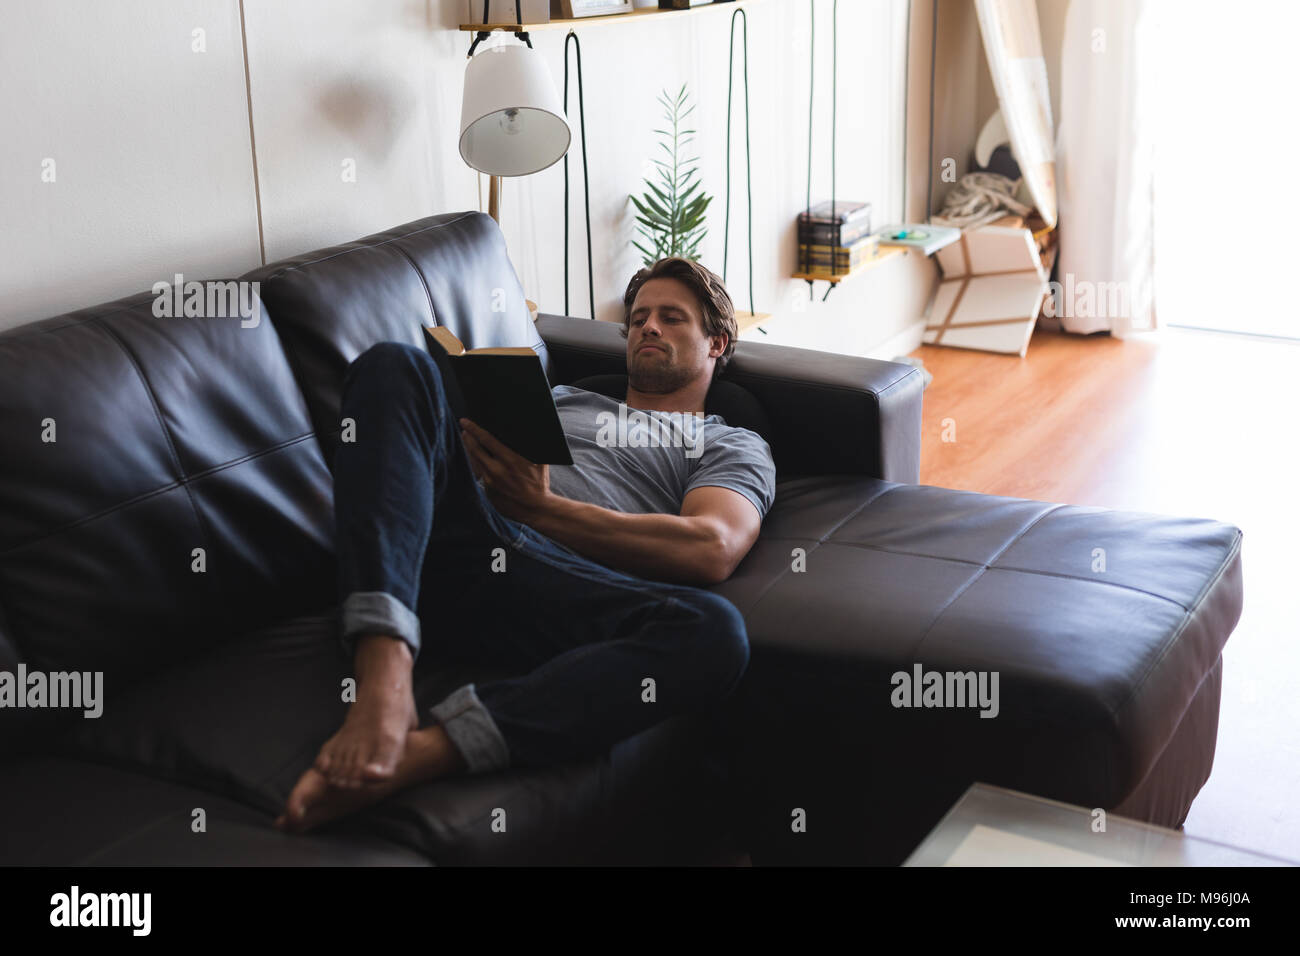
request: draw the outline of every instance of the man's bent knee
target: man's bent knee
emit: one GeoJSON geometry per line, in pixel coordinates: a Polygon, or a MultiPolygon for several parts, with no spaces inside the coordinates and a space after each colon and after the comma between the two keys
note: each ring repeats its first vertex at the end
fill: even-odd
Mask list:
{"type": "Polygon", "coordinates": [[[739,680],[747,668],[750,657],[750,647],[744,618],[734,604],[721,596],[702,590],[687,600],[703,618],[696,640],[700,643],[692,650],[694,659],[703,658],[704,666],[714,685],[723,693],[729,692],[739,680]]]}
{"type": "Polygon", "coordinates": [[[430,355],[419,347],[398,342],[386,341],[375,344],[355,358],[346,371],[343,384],[343,393],[353,397],[368,396],[371,401],[406,400],[412,397],[421,397],[434,407],[440,403],[443,390],[441,375],[436,363],[430,355]]]}
{"type": "Polygon", "coordinates": [[[347,375],[350,379],[362,375],[375,376],[381,381],[390,380],[414,373],[423,376],[431,367],[436,374],[436,364],[426,352],[417,346],[391,341],[378,342],[357,356],[348,367],[347,375]]]}

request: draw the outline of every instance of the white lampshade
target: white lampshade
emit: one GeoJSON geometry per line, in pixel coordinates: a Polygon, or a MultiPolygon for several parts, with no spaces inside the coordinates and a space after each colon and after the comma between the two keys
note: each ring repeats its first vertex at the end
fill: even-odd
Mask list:
{"type": "Polygon", "coordinates": [[[521,43],[489,47],[471,58],[466,68],[459,147],[463,160],[473,168],[495,176],[523,176],[545,169],[564,157],[573,136],[550,73],[539,53],[521,43]]]}

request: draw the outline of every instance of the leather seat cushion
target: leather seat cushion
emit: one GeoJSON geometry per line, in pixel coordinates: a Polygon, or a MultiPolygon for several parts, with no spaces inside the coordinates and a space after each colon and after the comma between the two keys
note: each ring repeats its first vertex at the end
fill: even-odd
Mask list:
{"type": "Polygon", "coordinates": [[[427,857],[378,837],[341,833],[324,834],[305,839],[275,831],[261,812],[209,791],[142,773],[132,768],[59,756],[41,756],[0,764],[0,817],[7,821],[0,864],[24,866],[245,866],[252,864],[292,866],[393,866],[430,865],[427,857]],[[195,808],[204,810],[205,832],[194,832],[195,808]]]}
{"type": "MultiPolygon", "coordinates": [[[[415,787],[321,832],[376,836],[437,863],[595,862],[612,853],[622,859],[679,860],[720,848],[729,836],[705,808],[725,805],[726,769],[706,721],[678,717],[623,742],[600,759],[538,771],[511,771],[452,778],[415,787]],[[506,811],[508,840],[491,828],[495,809],[506,811]]],[[[251,811],[246,825],[269,829],[293,786],[346,716],[340,682],[352,672],[337,639],[337,609],[295,619],[223,644],[216,652],[181,664],[153,680],[107,697],[102,718],[77,721],[62,749],[72,759],[104,762],[201,790],[251,811]]],[[[416,672],[415,696],[422,712],[462,684],[515,675],[512,671],[468,664],[440,667],[422,657],[416,672]]],[[[38,815],[24,818],[56,840],[59,818],[38,815]]]]}

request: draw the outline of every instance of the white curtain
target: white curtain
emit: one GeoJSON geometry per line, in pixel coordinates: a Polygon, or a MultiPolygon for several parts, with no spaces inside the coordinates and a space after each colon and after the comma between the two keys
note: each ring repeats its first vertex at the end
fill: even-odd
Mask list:
{"type": "Polygon", "coordinates": [[[1087,333],[1107,330],[1119,337],[1158,328],[1154,303],[1154,123],[1152,114],[1155,57],[1152,43],[1156,8],[1149,0],[1072,0],[1067,12],[1061,55],[1060,121],[1056,140],[1060,242],[1057,278],[1062,286],[1057,318],[1067,332],[1087,333]]]}

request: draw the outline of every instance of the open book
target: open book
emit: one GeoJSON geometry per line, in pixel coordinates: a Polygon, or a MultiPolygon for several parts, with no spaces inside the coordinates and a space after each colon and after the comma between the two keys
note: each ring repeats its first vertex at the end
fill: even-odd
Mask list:
{"type": "Polygon", "coordinates": [[[428,350],[439,367],[449,402],[457,417],[468,418],[520,455],[535,463],[571,465],[573,461],[540,357],[533,349],[525,347],[480,348],[467,351],[454,334],[444,327],[425,327],[428,350]]]}

